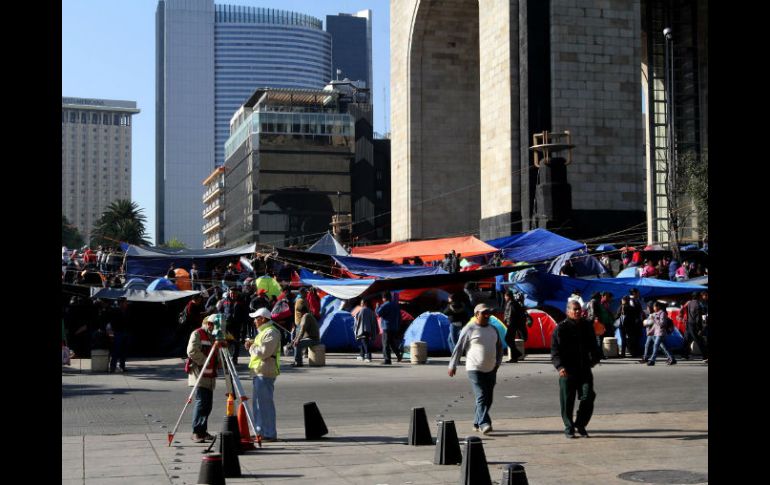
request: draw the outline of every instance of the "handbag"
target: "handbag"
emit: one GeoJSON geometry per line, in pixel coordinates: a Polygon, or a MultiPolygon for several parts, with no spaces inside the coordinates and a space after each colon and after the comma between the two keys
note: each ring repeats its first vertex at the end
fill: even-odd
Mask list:
{"type": "Polygon", "coordinates": [[[614,326],[614,328],[618,329],[622,327],[624,323],[624,319],[625,315],[622,315],[616,319],[615,320],[613,324],[614,326]]]}
{"type": "Polygon", "coordinates": [[[605,326],[597,319],[595,319],[593,325],[594,331],[596,336],[598,337],[604,335],[604,334],[606,330],[605,326]]]}

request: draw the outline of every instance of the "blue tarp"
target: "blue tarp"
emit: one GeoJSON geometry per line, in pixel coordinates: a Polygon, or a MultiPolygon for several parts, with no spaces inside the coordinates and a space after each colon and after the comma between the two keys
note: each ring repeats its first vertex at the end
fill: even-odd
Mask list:
{"type": "Polygon", "coordinates": [[[600,275],[604,273],[608,273],[608,271],[594,256],[590,255],[585,250],[571,251],[561,255],[551,262],[547,271],[557,276],[567,260],[571,260],[573,266],[578,277],[600,275]]]}
{"type": "Polygon", "coordinates": [[[372,276],[380,278],[398,278],[412,276],[418,276],[442,274],[448,273],[440,267],[431,267],[407,265],[398,265],[388,261],[354,257],[334,256],[333,259],[350,272],[360,276],[372,276]]]}
{"type": "Polygon", "coordinates": [[[647,278],[610,278],[582,279],[559,276],[537,271],[529,271],[517,274],[513,286],[539,305],[550,305],[560,309],[565,308],[567,300],[574,290],[579,290],[586,302],[594,292],[610,291],[614,296],[613,301],[617,304],[621,296],[628,294],[630,289],[635,288],[639,289],[641,298],[648,300],[663,296],[677,295],[706,290],[704,286],[647,278]]]}
{"type": "Polygon", "coordinates": [[[638,277],[638,267],[632,266],[634,267],[628,267],[619,272],[616,278],[633,278],[638,277]]]}
{"type": "Polygon", "coordinates": [[[144,280],[140,278],[132,278],[126,282],[123,288],[125,289],[142,290],[146,290],[149,284],[144,280]]]}
{"type": "Polygon", "coordinates": [[[503,255],[507,258],[516,261],[524,261],[532,263],[544,261],[568,252],[586,248],[585,244],[565,238],[544,229],[539,228],[528,232],[484,242],[490,245],[503,250],[503,255]]]}
{"type": "Polygon", "coordinates": [[[147,287],[147,291],[153,291],[166,290],[179,291],[178,287],[167,278],[158,278],[150,283],[147,287]]]}
{"type": "Polygon", "coordinates": [[[323,319],[320,329],[320,337],[327,350],[342,351],[354,350],[358,348],[354,333],[354,317],[348,312],[339,310],[329,314],[323,319]]]}
{"type": "Polygon", "coordinates": [[[326,295],[321,299],[320,304],[320,312],[321,322],[329,314],[339,310],[343,303],[343,301],[331,295],[326,295]]]}
{"type": "Polygon", "coordinates": [[[315,274],[305,269],[301,269],[299,274],[301,283],[316,287],[328,294],[341,299],[348,299],[353,298],[361,294],[376,281],[372,279],[334,279],[315,274]]]}
{"type": "MultiPolygon", "coordinates": [[[[682,349],[684,343],[684,339],[679,329],[675,327],[674,332],[666,336],[663,341],[669,352],[682,349]]],[[[622,343],[623,339],[621,334],[620,329],[615,329],[615,338],[617,339],[618,349],[622,348],[622,343]]],[[[640,347],[643,352],[646,342],[646,334],[640,339],[640,347]]],[[[656,360],[662,357],[665,358],[665,353],[659,349],[656,356],[656,360]]]]}
{"type": "Polygon", "coordinates": [[[614,245],[610,244],[601,244],[595,248],[596,253],[597,252],[616,251],[617,249],[614,245]]]}
{"type": "Polygon", "coordinates": [[[182,268],[189,271],[193,262],[201,269],[206,267],[206,261],[234,259],[240,256],[253,254],[257,248],[254,243],[230,249],[226,248],[208,249],[171,249],[152,247],[146,247],[120,244],[125,252],[126,272],[128,278],[138,277],[148,281],[161,275],[165,275],[171,263],[176,268],[182,268]]]}
{"type": "Polygon", "coordinates": [[[448,340],[451,325],[447,316],[441,313],[433,312],[424,312],[415,319],[408,327],[404,335],[404,346],[405,350],[409,349],[412,342],[419,341],[426,342],[428,352],[440,352],[447,353],[451,352],[448,340]]]}

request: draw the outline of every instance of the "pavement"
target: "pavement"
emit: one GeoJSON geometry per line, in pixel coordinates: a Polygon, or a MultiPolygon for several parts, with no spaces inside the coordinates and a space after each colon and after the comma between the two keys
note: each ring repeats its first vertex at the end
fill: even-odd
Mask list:
{"type": "MultiPolygon", "coordinates": [[[[493,408],[494,430],[485,436],[473,432],[471,425],[472,397],[468,389],[441,412],[455,405],[463,410],[456,416],[435,415],[435,405],[426,408],[434,441],[437,430],[435,419],[454,418],[461,449],[467,436],[481,437],[492,483],[501,483],[504,465],[515,463],[523,465],[529,484],[699,484],[708,482],[708,405],[700,396],[690,399],[696,404],[686,407],[686,396],[675,410],[664,404],[646,404],[648,411],[602,413],[602,399],[611,399],[610,393],[598,391],[597,408],[589,427],[590,438],[567,439],[563,436],[561,419],[552,407],[538,415],[534,411],[514,418],[502,410],[517,397],[496,390],[493,408]]],[[[97,406],[86,414],[87,421],[71,424],[70,410],[77,400],[111,399],[125,413],[143,413],[153,398],[177,402],[187,379],[170,380],[162,374],[163,365],[178,367],[179,359],[132,361],[130,372],[123,375],[90,373],[90,360],[84,359],[63,370],[63,391],[62,484],[196,484],[206,445],[190,441],[190,408],[170,447],[167,438],[184,403],[178,405],[176,416],[164,415],[161,420],[144,413],[142,423],[134,423],[119,412],[97,406]],[[157,392],[148,379],[154,372],[162,376],[157,386],[175,384],[174,400],[157,392]],[[139,383],[148,389],[147,398],[139,397],[139,383]]],[[[461,478],[461,465],[433,465],[435,446],[408,446],[409,413],[399,412],[346,422],[330,404],[318,405],[330,431],[321,439],[305,440],[302,418],[282,421],[279,409],[279,440],[239,456],[242,478],[227,478],[229,484],[365,484],[380,485],[457,484],[461,478]]],[[[676,366],[631,366],[629,361],[614,360],[602,365],[608,380],[615,373],[639,380],[641,376],[666,386],[660,377],[675,372],[702,377],[707,386],[708,368],[696,361],[682,362],[676,366]]],[[[301,368],[317,382],[319,376],[345,376],[351,374],[351,355],[327,354],[327,368],[301,368]]],[[[407,381],[428,373],[445,372],[446,357],[426,366],[401,363],[401,374],[392,379],[407,381]]],[[[547,355],[527,356],[530,367],[515,365],[504,366],[507,372],[531,373],[533,380],[548,367],[547,355]]],[[[437,385],[469,388],[466,377],[441,380],[437,385]]],[[[221,419],[217,401],[208,430],[213,434],[220,429],[221,419]]],[[[548,400],[558,402],[554,376],[548,375],[548,400]]],[[[372,374],[390,366],[370,367],[372,374]]],[[[333,407],[345,406],[345,395],[333,407]]],[[[279,379],[288,380],[287,371],[279,379]]],[[[351,408],[358,402],[351,398],[351,408]]]]}

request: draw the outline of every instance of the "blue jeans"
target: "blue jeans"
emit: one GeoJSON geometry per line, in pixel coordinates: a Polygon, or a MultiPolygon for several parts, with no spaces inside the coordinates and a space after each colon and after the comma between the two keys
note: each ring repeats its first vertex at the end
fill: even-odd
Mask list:
{"type": "Polygon", "coordinates": [[[655,362],[656,357],[658,348],[662,348],[667,358],[671,360],[675,360],[671,354],[665,346],[663,342],[664,336],[647,336],[644,353],[643,359],[647,360],[648,356],[650,353],[650,347],[652,346],[651,356],[649,359],[650,362],[655,362]]]}
{"type": "Polygon", "coordinates": [[[194,407],[193,408],[193,432],[199,435],[207,434],[207,422],[212,409],[213,399],[213,391],[210,389],[198,387],[196,391],[194,407]]]}
{"type": "Polygon", "coordinates": [[[256,376],[253,379],[253,411],[255,423],[254,424],[257,431],[264,438],[277,438],[276,423],[276,415],[274,401],[273,399],[275,378],[256,376]]]}
{"type": "Polygon", "coordinates": [[[301,339],[295,347],[294,352],[294,359],[295,363],[299,364],[303,364],[303,353],[304,349],[321,343],[321,340],[317,339],[311,339],[307,338],[305,339],[301,339]]]}
{"type": "Polygon", "coordinates": [[[474,394],[476,398],[476,402],[474,420],[474,425],[479,427],[485,424],[491,425],[492,422],[489,413],[493,400],[493,391],[496,381],[496,369],[490,372],[468,371],[467,373],[472,385],[474,394]]]}
{"type": "Polygon", "coordinates": [[[358,339],[360,349],[360,355],[362,359],[366,359],[371,360],[371,351],[369,345],[369,336],[358,339]]]}
{"type": "Polygon", "coordinates": [[[456,326],[450,322],[450,330],[448,338],[449,347],[449,351],[452,352],[458,341],[460,332],[461,332],[462,328],[461,326],[456,326]]]}

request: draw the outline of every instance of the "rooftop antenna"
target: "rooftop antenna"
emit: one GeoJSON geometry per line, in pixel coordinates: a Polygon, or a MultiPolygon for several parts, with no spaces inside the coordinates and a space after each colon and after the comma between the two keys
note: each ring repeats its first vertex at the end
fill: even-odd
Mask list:
{"type": "Polygon", "coordinates": [[[341,74],[342,74],[342,70],[338,68],[337,70],[336,68],[336,73],[337,77],[336,79],[338,82],[341,74]]]}

